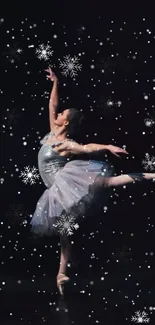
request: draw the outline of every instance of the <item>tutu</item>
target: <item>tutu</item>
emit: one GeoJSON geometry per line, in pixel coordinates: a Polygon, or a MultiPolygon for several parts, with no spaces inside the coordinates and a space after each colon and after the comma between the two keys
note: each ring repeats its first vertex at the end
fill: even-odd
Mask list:
{"type": "MultiPolygon", "coordinates": [[[[78,221],[84,217],[88,209],[93,204],[95,204],[97,197],[99,197],[101,193],[100,188],[100,182],[103,177],[109,177],[113,174],[114,170],[113,166],[109,162],[93,160],[74,160],[68,161],[68,158],[60,156],[54,149],[54,144],[45,144],[48,135],[46,135],[41,142],[42,146],[38,154],[38,164],[40,175],[44,183],[47,188],[42,195],[37,203],[36,208],[30,223],[32,227],[31,231],[41,236],[50,236],[56,234],[72,234],[78,227],[78,221]]],[[[106,199],[106,196],[102,188],[102,205],[106,199]]]]}

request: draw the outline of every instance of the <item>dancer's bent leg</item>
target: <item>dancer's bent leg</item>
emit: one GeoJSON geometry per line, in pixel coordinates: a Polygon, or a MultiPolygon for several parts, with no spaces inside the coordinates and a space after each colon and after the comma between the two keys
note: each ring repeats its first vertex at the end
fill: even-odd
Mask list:
{"type": "Polygon", "coordinates": [[[114,187],[126,185],[132,183],[143,182],[141,181],[151,180],[155,181],[155,173],[132,173],[128,174],[125,174],[117,176],[111,177],[105,179],[105,187],[110,187],[108,188],[114,187]]]}

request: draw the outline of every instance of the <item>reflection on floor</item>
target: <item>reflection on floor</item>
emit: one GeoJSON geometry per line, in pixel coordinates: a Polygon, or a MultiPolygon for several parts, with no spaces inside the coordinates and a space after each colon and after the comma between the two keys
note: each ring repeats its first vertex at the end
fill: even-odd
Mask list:
{"type": "MultiPolygon", "coordinates": [[[[144,270],[141,274],[141,280],[138,275],[134,272],[134,279],[137,275],[137,292],[129,282],[127,287],[123,287],[123,281],[122,277],[127,271],[117,272],[114,271],[105,275],[104,279],[99,277],[99,274],[85,274],[84,277],[74,274],[70,275],[70,281],[66,285],[64,298],[60,297],[57,291],[55,277],[43,276],[41,277],[25,278],[3,274],[0,275],[1,291],[0,290],[1,304],[1,325],[5,325],[24,324],[22,325],[35,324],[66,325],[73,324],[77,325],[90,324],[104,324],[108,325],[113,324],[121,324],[146,323],[155,324],[155,315],[154,305],[155,297],[154,293],[155,291],[154,272],[150,271],[150,275],[147,279],[144,270]],[[139,290],[139,285],[142,290],[139,290]],[[149,291],[148,287],[152,288],[149,291]]],[[[126,274],[126,280],[130,282],[129,275],[126,274]]]]}

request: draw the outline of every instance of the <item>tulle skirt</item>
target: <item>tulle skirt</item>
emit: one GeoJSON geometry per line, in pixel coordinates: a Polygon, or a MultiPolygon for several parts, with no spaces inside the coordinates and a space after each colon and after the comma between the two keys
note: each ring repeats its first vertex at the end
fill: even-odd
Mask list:
{"type": "MultiPolygon", "coordinates": [[[[80,220],[84,219],[87,211],[93,204],[93,207],[99,198],[101,199],[101,203],[104,205],[107,199],[106,191],[103,187],[103,178],[112,176],[114,172],[114,167],[109,162],[93,160],[73,160],[65,164],[65,165],[61,170],[56,173],[54,183],[52,180],[52,185],[47,189],[44,192],[37,203],[36,208],[30,223],[32,232],[40,236],[63,235],[63,234],[72,235],[79,227],[80,220]]],[[[50,183],[50,172],[49,174],[49,181],[50,183]]],[[[46,173],[46,179],[48,176],[46,173]]]]}

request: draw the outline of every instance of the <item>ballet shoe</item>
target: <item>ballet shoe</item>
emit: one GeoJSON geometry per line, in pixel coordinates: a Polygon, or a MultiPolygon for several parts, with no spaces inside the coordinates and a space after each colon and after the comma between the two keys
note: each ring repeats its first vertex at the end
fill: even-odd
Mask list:
{"type": "Polygon", "coordinates": [[[68,277],[64,274],[63,273],[59,273],[57,276],[57,287],[61,296],[65,295],[64,294],[64,285],[67,284],[65,283],[69,281],[69,277],[68,277]]]}

